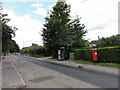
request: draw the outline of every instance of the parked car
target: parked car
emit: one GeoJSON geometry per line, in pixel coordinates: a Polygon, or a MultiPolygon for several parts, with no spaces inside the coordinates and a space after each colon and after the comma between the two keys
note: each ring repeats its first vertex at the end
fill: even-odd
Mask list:
{"type": "Polygon", "coordinates": [[[17,53],[15,53],[15,55],[20,55],[17,53]]]}

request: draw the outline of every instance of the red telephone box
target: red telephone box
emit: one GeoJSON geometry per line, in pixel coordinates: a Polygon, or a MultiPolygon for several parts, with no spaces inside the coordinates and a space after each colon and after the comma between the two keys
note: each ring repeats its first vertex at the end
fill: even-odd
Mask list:
{"type": "Polygon", "coordinates": [[[97,50],[92,50],[92,53],[93,61],[98,61],[98,55],[97,50]]]}

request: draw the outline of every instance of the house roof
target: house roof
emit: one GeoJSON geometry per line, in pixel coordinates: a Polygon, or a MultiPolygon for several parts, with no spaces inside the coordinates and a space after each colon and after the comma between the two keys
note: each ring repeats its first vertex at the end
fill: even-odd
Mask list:
{"type": "Polygon", "coordinates": [[[98,40],[94,40],[89,43],[91,44],[97,44],[98,40]]]}

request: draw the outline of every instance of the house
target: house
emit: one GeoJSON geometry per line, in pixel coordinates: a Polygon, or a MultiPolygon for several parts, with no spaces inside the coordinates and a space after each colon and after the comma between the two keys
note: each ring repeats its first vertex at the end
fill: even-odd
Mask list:
{"type": "Polygon", "coordinates": [[[91,48],[92,47],[93,47],[97,45],[98,40],[94,40],[89,43],[91,48]]]}
{"type": "Polygon", "coordinates": [[[38,45],[33,43],[32,42],[32,47],[38,47],[38,45]]]}

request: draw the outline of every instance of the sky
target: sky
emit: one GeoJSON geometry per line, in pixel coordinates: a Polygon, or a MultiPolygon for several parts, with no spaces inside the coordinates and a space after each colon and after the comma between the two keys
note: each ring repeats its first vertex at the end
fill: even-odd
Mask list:
{"type": "MultiPolygon", "coordinates": [[[[17,27],[18,29],[18,31],[16,31],[16,37],[13,38],[20,47],[21,48],[31,46],[33,42],[34,43],[39,45],[43,45],[42,38],[41,33],[42,35],[42,28],[44,27],[43,24],[45,24],[45,19],[43,19],[47,16],[47,12],[53,9],[51,8],[56,4],[57,0],[4,0],[3,2],[2,0],[3,9],[3,13],[7,13],[9,15],[6,17],[11,19],[8,25],[17,27]]],[[[96,40],[98,39],[98,35],[100,38],[105,37],[110,37],[110,36],[118,34],[118,4],[119,0],[64,0],[66,3],[71,5],[71,13],[70,11],[71,18],[75,18],[77,14],[80,18],[81,16],[81,23],[86,25],[85,30],[87,30],[87,33],[85,37],[84,38],[89,41],[96,40]]]]}

